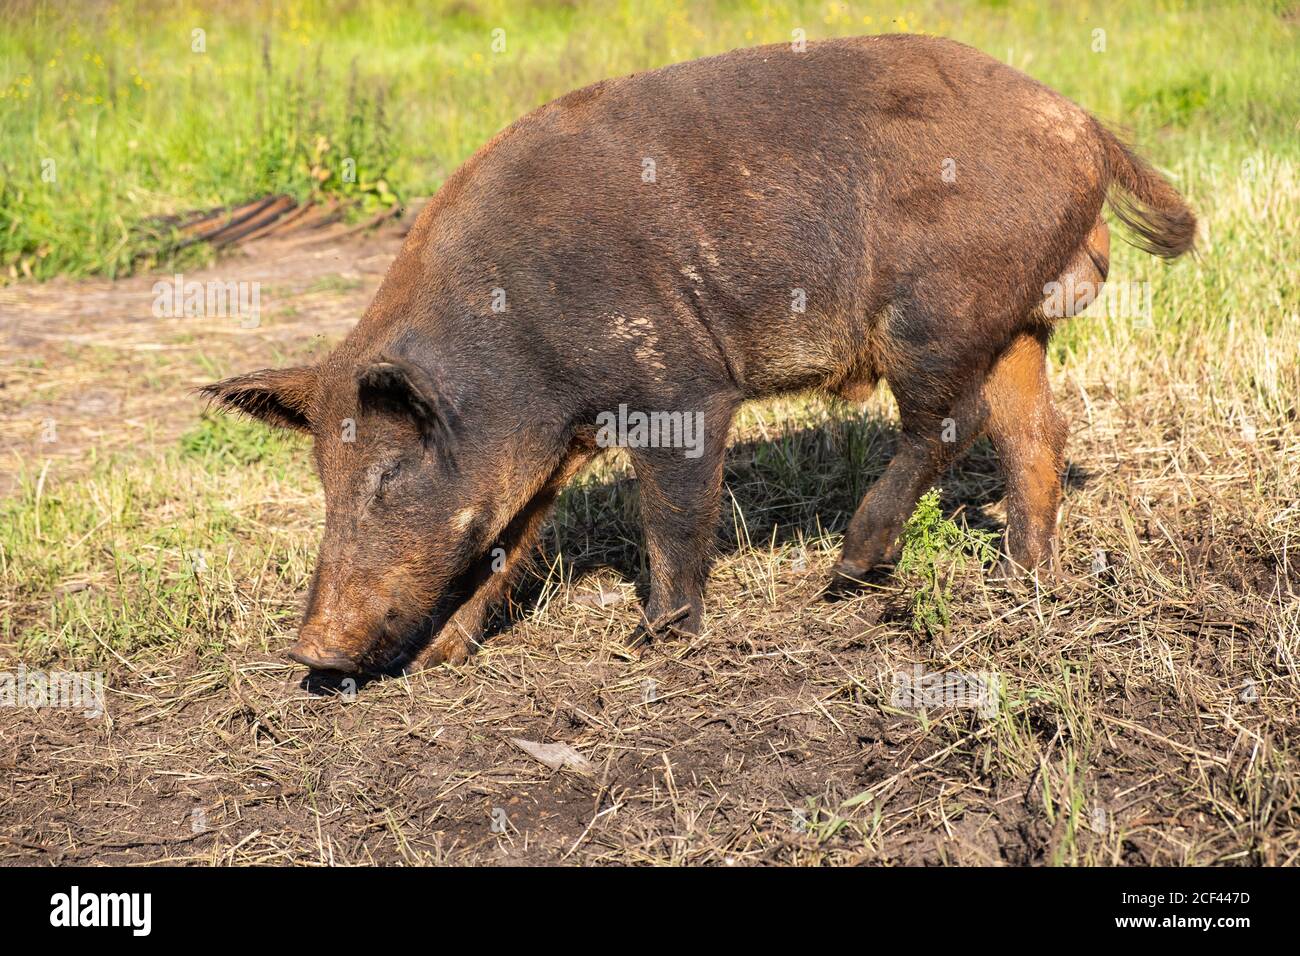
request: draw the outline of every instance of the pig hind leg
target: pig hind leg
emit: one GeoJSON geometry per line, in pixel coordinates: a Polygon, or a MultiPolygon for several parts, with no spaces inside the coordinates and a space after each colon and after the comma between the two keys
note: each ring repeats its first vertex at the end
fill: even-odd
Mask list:
{"type": "MultiPolygon", "coordinates": [[[[1053,405],[1046,378],[1045,347],[1053,321],[1079,313],[1099,295],[1109,266],[1109,234],[1105,222],[1099,218],[1067,264],[1048,298],[1023,318],[942,325],[929,313],[913,311],[891,316],[906,333],[904,341],[885,340],[880,363],[899,403],[903,429],[897,453],[878,482],[869,490],[850,523],[835,579],[840,583],[860,581],[866,573],[897,558],[899,532],[922,492],[987,428],[1006,475],[1008,494],[1008,548],[1010,560],[1025,569],[1055,558],[1055,531],[1066,430],[1053,405]],[[982,349],[981,344],[1009,342],[1001,352],[982,349]],[[968,329],[956,343],[954,329],[968,329]]],[[[959,283],[969,289],[975,281],[959,283]]]]}
{"type": "Polygon", "coordinates": [[[951,343],[946,350],[940,344],[953,338],[951,331],[932,335],[914,334],[913,344],[899,343],[892,346],[884,371],[899,405],[902,428],[895,456],[858,506],[846,533],[841,558],[834,571],[834,584],[840,586],[860,583],[870,571],[897,559],[901,529],[920,498],[944,469],[957,460],[983,431],[989,410],[981,386],[989,361],[971,349],[971,343],[951,343]]]}
{"type": "Polygon", "coordinates": [[[999,458],[1007,485],[1007,556],[1012,566],[1003,570],[1032,570],[1047,562],[1055,569],[1058,563],[1056,535],[1067,428],[1053,403],[1046,371],[1046,347],[1053,322],[1080,313],[1099,296],[1109,268],[1109,232],[1104,220],[1098,220],[1059,278],[1049,299],[1031,314],[1030,319],[996,361],[984,385],[984,397],[989,408],[988,433],[999,458]]]}
{"type": "Polygon", "coordinates": [[[1047,379],[1045,353],[1048,330],[1043,328],[1020,333],[996,362],[985,383],[984,392],[989,408],[988,432],[1005,476],[1007,492],[1007,549],[1009,560],[1020,569],[1031,570],[1046,562],[1056,564],[1056,524],[1061,495],[1061,479],[1067,427],[1054,406],[1047,379]]]}
{"type": "Polygon", "coordinates": [[[952,379],[967,382],[959,389],[944,391],[939,374],[922,381],[896,373],[891,384],[898,398],[903,428],[895,456],[862,501],[846,532],[843,554],[834,572],[837,584],[859,583],[871,570],[897,559],[900,532],[918,499],[944,469],[956,461],[985,430],[997,451],[1007,481],[1008,513],[1007,549],[1010,560],[1023,570],[1054,560],[1056,517],[1061,495],[1060,480],[1067,429],[1053,404],[1046,374],[1045,348],[1050,329],[1036,323],[1029,330],[1018,333],[984,373],[982,365],[952,379]]]}

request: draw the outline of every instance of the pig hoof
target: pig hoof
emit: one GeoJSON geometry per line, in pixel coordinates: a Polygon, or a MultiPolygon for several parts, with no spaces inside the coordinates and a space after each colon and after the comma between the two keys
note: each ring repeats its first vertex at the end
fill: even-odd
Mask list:
{"type": "Polygon", "coordinates": [[[628,646],[632,648],[645,648],[661,640],[670,638],[674,636],[674,629],[667,627],[654,628],[644,623],[638,624],[627,641],[628,646]]]}
{"type": "Polygon", "coordinates": [[[657,616],[653,619],[644,616],[629,640],[629,645],[635,647],[648,644],[660,638],[688,638],[698,636],[701,618],[699,609],[687,603],[671,611],[657,616]]]}
{"type": "Polygon", "coordinates": [[[446,663],[455,666],[462,664],[467,660],[469,649],[468,642],[464,636],[459,633],[448,633],[444,632],[427,646],[411,663],[407,669],[412,672],[422,670],[446,663]]]}

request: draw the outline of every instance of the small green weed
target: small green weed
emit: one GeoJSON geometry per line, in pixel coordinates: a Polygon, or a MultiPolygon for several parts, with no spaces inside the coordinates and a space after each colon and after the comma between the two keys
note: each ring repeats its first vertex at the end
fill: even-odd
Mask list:
{"type": "Polygon", "coordinates": [[[981,568],[992,565],[998,557],[997,536],[989,532],[970,529],[942,516],[939,490],[932,488],[921,498],[902,532],[903,549],[896,571],[903,579],[916,581],[911,603],[912,627],[916,633],[933,635],[946,630],[950,622],[950,605],[953,579],[957,571],[969,567],[972,563],[981,568]]]}

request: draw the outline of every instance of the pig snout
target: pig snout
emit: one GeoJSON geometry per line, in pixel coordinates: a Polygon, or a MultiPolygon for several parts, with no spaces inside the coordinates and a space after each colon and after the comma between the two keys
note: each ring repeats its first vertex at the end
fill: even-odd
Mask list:
{"type": "Polygon", "coordinates": [[[362,661],[372,649],[380,635],[387,608],[375,588],[364,586],[372,582],[342,579],[334,568],[319,569],[309,597],[308,606],[295,643],[286,653],[289,658],[313,669],[357,673],[363,670],[362,661]]]}
{"type": "Polygon", "coordinates": [[[388,573],[387,577],[369,573],[342,573],[332,565],[318,570],[296,642],[286,653],[289,658],[313,669],[352,673],[382,669],[421,629],[428,614],[415,596],[406,575],[388,573]]]}
{"type": "Polygon", "coordinates": [[[285,652],[287,657],[314,670],[330,670],[345,673],[356,673],[360,671],[359,655],[354,650],[339,642],[330,638],[326,627],[308,624],[301,627],[297,642],[285,652]]]}

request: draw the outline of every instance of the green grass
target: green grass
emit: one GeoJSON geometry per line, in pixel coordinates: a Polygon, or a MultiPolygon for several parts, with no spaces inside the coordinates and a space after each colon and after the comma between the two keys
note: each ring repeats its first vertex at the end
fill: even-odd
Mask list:
{"type": "Polygon", "coordinates": [[[546,100],[595,80],[741,46],[788,41],[796,27],[812,38],[903,30],[941,34],[974,44],[1047,82],[1099,114],[1132,126],[1158,162],[1194,155],[1211,166],[1235,171],[1252,155],[1297,157],[1292,117],[1297,77],[1294,28],[1283,19],[1283,4],[1178,2],[1073,4],[1003,3],[772,3],[744,0],[708,4],[646,0],[616,4],[538,0],[459,0],[341,4],[318,0],[277,4],[268,12],[251,3],[210,4],[127,1],[90,7],[41,2],[12,4],[0,16],[0,273],[12,277],[122,273],[154,263],[167,237],[147,219],[283,191],[303,200],[328,193],[358,199],[358,208],[434,191],[449,172],[501,127],[546,100]],[[355,160],[355,182],[344,179],[344,160],[355,160]],[[194,29],[204,29],[203,52],[195,52],[194,29]]]}
{"type": "Polygon", "coordinates": [[[291,460],[295,450],[301,448],[302,442],[290,434],[244,418],[223,414],[205,414],[197,426],[180,437],[182,457],[238,465],[262,464],[283,466],[291,460]]]}
{"type": "Polygon", "coordinates": [[[250,630],[270,633],[297,611],[272,592],[303,587],[310,568],[306,550],[296,537],[269,530],[269,540],[254,541],[255,529],[280,500],[299,500],[314,493],[304,440],[231,417],[205,417],[172,448],[162,449],[144,469],[118,455],[102,461],[75,481],[47,482],[43,475],[27,476],[16,494],[0,500],[0,584],[19,614],[6,615],[0,627],[0,644],[10,644],[20,659],[35,663],[57,658],[104,663],[151,646],[195,645],[194,635],[204,635],[195,650],[215,650],[250,630]]]}

